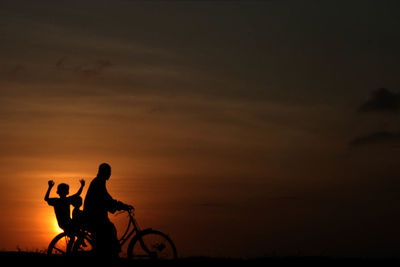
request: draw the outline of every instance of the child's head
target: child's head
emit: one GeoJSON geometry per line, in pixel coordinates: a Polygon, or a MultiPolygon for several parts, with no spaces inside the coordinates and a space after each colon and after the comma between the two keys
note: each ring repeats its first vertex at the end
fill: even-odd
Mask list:
{"type": "Polygon", "coordinates": [[[58,185],[57,189],[57,193],[60,197],[64,197],[68,195],[69,193],[69,186],[67,184],[63,183],[62,183],[58,185]]]}
{"type": "Polygon", "coordinates": [[[73,207],[74,205],[74,207],[79,209],[82,205],[82,198],[79,196],[75,196],[77,197],[73,197],[71,203],[73,207]]]}

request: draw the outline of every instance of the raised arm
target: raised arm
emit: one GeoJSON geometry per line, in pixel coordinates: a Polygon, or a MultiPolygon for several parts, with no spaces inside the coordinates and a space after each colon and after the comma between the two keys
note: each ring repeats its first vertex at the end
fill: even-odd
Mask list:
{"type": "Polygon", "coordinates": [[[80,195],[82,192],[83,188],[85,184],[85,180],[83,179],[80,180],[81,185],[79,189],[76,194],[73,195],[76,196],[80,196],[80,195]]]}
{"type": "Polygon", "coordinates": [[[51,190],[54,185],[54,181],[53,180],[49,180],[48,183],[48,189],[45,195],[44,201],[45,200],[47,202],[49,201],[49,197],[50,193],[51,190]]]}

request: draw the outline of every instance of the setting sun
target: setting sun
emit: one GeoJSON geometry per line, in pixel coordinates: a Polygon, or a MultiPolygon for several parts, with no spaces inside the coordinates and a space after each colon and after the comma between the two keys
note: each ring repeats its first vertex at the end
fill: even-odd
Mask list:
{"type": "Polygon", "coordinates": [[[37,230],[43,233],[43,242],[42,246],[44,247],[57,235],[63,231],[58,225],[56,217],[54,211],[53,207],[48,206],[48,207],[43,208],[41,212],[43,214],[37,218],[37,230]]]}
{"type": "Polygon", "coordinates": [[[55,216],[52,216],[52,218],[48,220],[52,221],[51,222],[51,228],[49,229],[52,237],[53,237],[58,234],[64,231],[59,227],[56,219],[55,216]]]}

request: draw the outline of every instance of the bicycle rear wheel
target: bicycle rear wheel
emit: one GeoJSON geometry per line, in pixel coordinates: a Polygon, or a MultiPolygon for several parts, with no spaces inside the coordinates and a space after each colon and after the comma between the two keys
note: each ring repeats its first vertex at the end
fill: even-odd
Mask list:
{"type": "Polygon", "coordinates": [[[159,231],[149,229],[141,232],[132,239],[129,245],[128,250],[128,258],[133,259],[144,259],[171,260],[177,258],[177,253],[176,248],[172,240],[165,234],[159,231]]]}
{"type": "Polygon", "coordinates": [[[53,239],[49,245],[47,252],[48,255],[66,255],[70,253],[72,248],[72,247],[75,237],[68,236],[65,232],[58,234],[54,239],[53,239]]]}

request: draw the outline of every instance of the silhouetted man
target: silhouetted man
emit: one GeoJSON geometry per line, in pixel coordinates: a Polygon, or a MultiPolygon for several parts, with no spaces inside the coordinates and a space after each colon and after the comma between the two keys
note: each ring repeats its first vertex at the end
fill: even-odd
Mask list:
{"type": "Polygon", "coordinates": [[[84,204],[84,212],[88,228],[88,229],[94,236],[94,248],[98,255],[112,257],[117,257],[121,250],[117,235],[116,229],[113,223],[108,219],[108,212],[113,213],[118,210],[126,210],[134,208],[112,198],[107,191],[106,186],[106,181],[111,177],[111,168],[109,164],[104,163],[99,166],[98,174],[92,181],[88,189],[84,204]]]}

